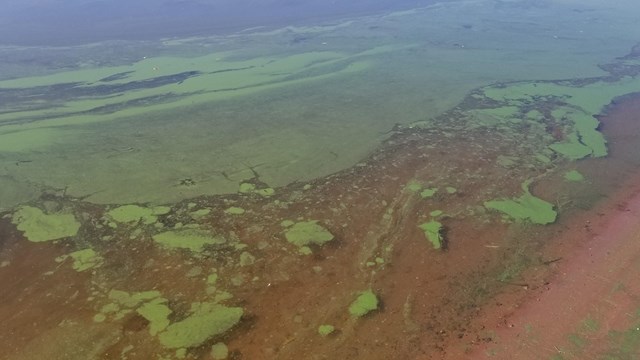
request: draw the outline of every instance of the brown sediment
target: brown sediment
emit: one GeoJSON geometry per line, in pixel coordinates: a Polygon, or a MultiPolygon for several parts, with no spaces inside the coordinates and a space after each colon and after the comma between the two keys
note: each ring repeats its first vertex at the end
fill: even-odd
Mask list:
{"type": "MultiPolygon", "coordinates": [[[[11,262],[0,275],[21,279],[20,284],[4,293],[6,320],[37,341],[46,341],[48,329],[68,320],[78,324],[78,329],[97,327],[91,319],[106,303],[109,289],[135,291],[158,290],[167,298],[178,320],[192,302],[208,299],[202,279],[212,269],[218,269],[220,287],[235,295],[231,302],[246,309],[243,322],[224,338],[232,351],[244,357],[294,359],[312,353],[321,358],[372,358],[409,357],[440,351],[442,341],[452,334],[465,333],[466,321],[500,284],[492,280],[478,288],[477,281],[510,252],[508,225],[491,223],[492,215],[477,212],[485,193],[493,193],[498,188],[510,188],[519,193],[519,184],[537,170],[518,172],[495,166],[495,160],[513,140],[487,130],[426,130],[412,129],[390,138],[384,147],[350,170],[311,183],[311,189],[303,190],[303,184],[293,184],[268,199],[252,194],[198,198],[193,203],[213,210],[200,224],[240,240],[257,259],[252,266],[238,267],[233,249],[221,248],[193,258],[187,251],[164,251],[149,238],[153,230],[145,229],[135,240],[130,238],[131,228],[96,228],[104,210],[91,204],[81,205],[83,216],[90,219],[81,230],[81,241],[64,240],[37,245],[24,241],[9,241],[4,250],[11,262]],[[301,255],[284,240],[281,220],[319,220],[336,238],[326,246],[314,248],[311,256],[301,255]],[[90,245],[102,254],[105,263],[90,276],[53,262],[54,257],[90,245]],[[446,227],[447,252],[435,251],[417,225],[428,220],[433,209],[446,213],[438,219],[446,227]],[[349,316],[348,308],[358,292],[371,288],[382,301],[380,309],[360,320],[349,316]],[[405,187],[412,181],[440,189],[432,198],[424,199],[405,187]],[[71,294],[66,293],[46,301],[48,292],[61,290],[60,283],[79,288],[72,306],[64,306],[71,294]],[[24,326],[24,306],[48,320],[47,326],[24,326]],[[338,331],[328,339],[317,335],[318,325],[332,323],[338,331]],[[242,216],[226,215],[222,211],[232,204],[247,209],[242,216]],[[24,286],[28,288],[41,284],[25,304],[21,300],[24,286]],[[204,275],[189,278],[188,271],[197,266],[203,268],[204,275]],[[233,285],[230,278],[240,276],[245,283],[233,285]],[[384,259],[384,264],[365,265],[376,258],[384,259]],[[447,193],[446,186],[456,187],[456,193],[447,193]],[[27,267],[36,259],[38,266],[27,267]],[[102,240],[106,233],[114,237],[102,240]]],[[[130,359],[146,359],[164,351],[147,332],[145,321],[133,313],[114,323],[121,332],[103,352],[100,358],[115,359],[128,347],[136,345],[126,356],[130,359]]],[[[11,350],[9,359],[22,359],[31,342],[2,337],[0,346],[11,350]]],[[[175,205],[170,214],[159,219],[168,225],[187,220],[187,202],[175,205]]],[[[206,348],[191,349],[191,355],[204,359],[206,348]]],[[[14,228],[5,219],[3,230],[14,228]]],[[[97,350],[86,343],[85,353],[97,350]]],[[[20,237],[13,229],[11,239],[20,237]]]]}

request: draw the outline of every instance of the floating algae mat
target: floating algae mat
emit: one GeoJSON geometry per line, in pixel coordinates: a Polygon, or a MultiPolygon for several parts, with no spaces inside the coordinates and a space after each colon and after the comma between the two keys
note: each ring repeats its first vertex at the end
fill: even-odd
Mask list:
{"type": "MultiPolygon", "coordinates": [[[[606,118],[623,95],[640,92],[640,9],[595,2],[547,1],[533,6],[525,1],[429,1],[420,9],[401,2],[377,2],[385,8],[319,21],[258,27],[218,35],[199,30],[197,36],[101,42],[61,47],[0,46],[0,275],[2,294],[0,345],[7,359],[301,359],[310,357],[345,359],[439,358],[453,346],[467,351],[494,344],[476,317],[509,286],[529,286],[528,271],[554,271],[545,248],[578,212],[590,210],[640,165],[635,128],[606,118]]],[[[357,7],[368,1],[330,5],[357,7]]],[[[166,11],[167,4],[159,4],[151,13],[166,11]]],[[[278,1],[260,4],[261,13],[278,1]]],[[[244,8],[241,17],[258,9],[244,8]]],[[[139,17],[134,9],[126,19],[139,17]]]]}
{"type": "Polygon", "coordinates": [[[497,200],[486,201],[483,205],[489,209],[497,210],[504,213],[515,220],[524,221],[529,221],[536,224],[546,224],[553,223],[556,219],[557,214],[552,204],[534,196],[529,191],[530,181],[526,181],[521,185],[525,194],[515,199],[497,200]]]}
{"type": "Polygon", "coordinates": [[[31,241],[36,242],[41,242],[59,239],[76,235],[81,225],[76,219],[73,214],[45,214],[41,209],[28,206],[22,206],[13,215],[12,223],[16,224],[18,230],[22,231],[25,237],[31,241]]]}

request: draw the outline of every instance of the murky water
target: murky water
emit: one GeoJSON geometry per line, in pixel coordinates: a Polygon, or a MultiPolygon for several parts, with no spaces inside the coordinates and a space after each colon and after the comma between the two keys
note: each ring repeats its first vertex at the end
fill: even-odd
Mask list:
{"type": "MultiPolygon", "coordinates": [[[[506,287],[520,286],[519,275],[529,267],[550,262],[541,250],[568,217],[599,202],[640,164],[635,137],[610,137],[598,117],[615,99],[640,91],[640,28],[636,23],[640,7],[632,3],[497,1],[447,1],[395,12],[391,10],[273,29],[250,29],[229,34],[155,40],[110,41],[63,47],[4,46],[0,51],[0,274],[0,313],[7,327],[0,331],[0,343],[8,359],[222,359],[383,359],[436,358],[454,338],[470,347],[491,337],[468,324],[480,308],[506,287]]],[[[634,135],[638,129],[630,124],[617,126],[634,135]]]]}

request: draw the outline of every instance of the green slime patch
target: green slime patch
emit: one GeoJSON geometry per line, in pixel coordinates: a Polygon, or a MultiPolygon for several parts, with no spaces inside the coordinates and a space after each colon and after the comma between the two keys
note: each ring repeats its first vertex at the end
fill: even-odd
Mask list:
{"type": "Polygon", "coordinates": [[[158,336],[159,341],[164,347],[174,349],[195,347],[200,345],[212,337],[225,333],[239,322],[243,314],[243,309],[238,307],[229,307],[213,303],[194,303],[192,306],[192,314],[184,319],[167,326],[165,331],[161,332],[158,336]]]}
{"type": "Polygon", "coordinates": [[[129,223],[142,221],[145,224],[154,224],[157,220],[157,215],[162,215],[169,212],[170,208],[164,206],[160,206],[152,208],[149,208],[136,205],[124,205],[113,209],[108,212],[107,215],[119,223],[129,223]]]}
{"type": "Polygon", "coordinates": [[[75,271],[81,272],[102,265],[103,258],[99,255],[91,248],[76,251],[69,254],[69,255],[73,260],[73,267],[75,271]]]}
{"type": "Polygon", "coordinates": [[[576,170],[572,170],[570,171],[566,172],[564,177],[567,181],[576,182],[580,182],[585,180],[584,176],[579,172],[576,170]]]}
{"type": "Polygon", "coordinates": [[[354,302],[349,306],[349,312],[352,316],[361,317],[378,308],[379,301],[377,297],[371,290],[366,290],[368,291],[361,292],[354,302]]]}
{"type": "Polygon", "coordinates": [[[334,239],[334,236],[325,228],[317,224],[318,221],[315,220],[311,221],[297,222],[285,231],[285,237],[288,242],[300,247],[307,246],[311,244],[322,245],[334,239]]]}
{"type": "Polygon", "coordinates": [[[153,235],[153,240],[166,247],[174,249],[178,248],[181,249],[187,249],[196,252],[202,252],[205,245],[224,244],[226,241],[223,237],[215,236],[204,230],[198,229],[180,229],[178,230],[172,230],[153,235]]]}
{"type": "Polygon", "coordinates": [[[528,190],[531,180],[522,183],[522,188],[525,194],[515,199],[497,200],[485,201],[484,206],[489,209],[497,210],[507,215],[516,220],[521,221],[527,220],[535,224],[549,224],[555,222],[557,214],[552,204],[534,196],[528,190]]]}
{"type": "Polygon", "coordinates": [[[419,228],[424,231],[426,237],[432,244],[435,249],[442,249],[443,240],[441,232],[442,232],[442,224],[437,221],[431,221],[420,225],[419,228]]]}
{"type": "Polygon", "coordinates": [[[54,240],[67,237],[75,236],[81,225],[72,214],[46,214],[38,208],[27,206],[22,206],[13,214],[12,221],[28,240],[34,242],[40,242],[54,240]]]}

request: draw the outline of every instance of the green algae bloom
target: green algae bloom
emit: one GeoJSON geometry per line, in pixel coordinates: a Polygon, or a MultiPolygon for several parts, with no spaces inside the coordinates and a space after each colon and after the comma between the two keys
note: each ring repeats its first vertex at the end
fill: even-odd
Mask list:
{"type": "Polygon", "coordinates": [[[192,218],[197,220],[207,215],[211,212],[211,209],[208,209],[204,208],[206,209],[201,209],[191,212],[190,215],[192,218]]]}
{"type": "Polygon", "coordinates": [[[102,265],[103,259],[100,255],[98,255],[93,249],[89,248],[87,249],[81,250],[70,253],[69,255],[73,260],[73,269],[80,272],[102,265]]]}
{"type": "Polygon", "coordinates": [[[149,208],[131,204],[129,205],[124,205],[110,210],[107,214],[110,218],[120,223],[136,223],[141,221],[142,223],[147,225],[155,223],[157,220],[157,215],[166,214],[171,209],[164,206],[160,206],[156,208],[149,208]]]}
{"type": "Polygon", "coordinates": [[[220,342],[215,344],[211,347],[211,357],[215,360],[223,360],[228,358],[228,348],[225,343],[220,342]]]}
{"type": "Polygon", "coordinates": [[[317,224],[318,221],[312,221],[298,222],[286,230],[285,237],[288,242],[300,247],[307,246],[311,244],[322,245],[334,239],[334,236],[325,228],[317,224]]]}
{"type": "Polygon", "coordinates": [[[172,311],[165,303],[167,300],[163,298],[158,298],[144,304],[137,309],[137,313],[149,321],[149,331],[152,336],[164,330],[169,326],[170,322],[168,318],[172,311]]]}
{"type": "Polygon", "coordinates": [[[535,224],[549,224],[555,222],[557,214],[552,204],[545,201],[532,195],[528,189],[530,181],[525,181],[522,186],[525,194],[516,199],[494,200],[485,202],[484,206],[489,209],[497,210],[507,215],[516,220],[521,221],[527,220],[535,224]]]}
{"type": "Polygon", "coordinates": [[[187,249],[196,252],[202,252],[206,245],[221,244],[226,243],[225,239],[217,236],[215,236],[206,231],[198,229],[188,229],[172,230],[153,235],[153,240],[166,247],[174,249],[187,249]]]}
{"type": "Polygon", "coordinates": [[[239,185],[239,189],[238,192],[243,193],[250,193],[254,191],[255,191],[256,187],[254,184],[248,183],[242,183],[239,185]]]}
{"type": "Polygon", "coordinates": [[[164,347],[174,349],[195,347],[200,345],[212,337],[225,333],[239,322],[243,314],[243,309],[238,307],[228,307],[213,303],[196,303],[192,305],[192,314],[188,317],[182,320],[169,325],[165,331],[161,332],[158,336],[159,341],[164,347]]]}
{"type": "Polygon", "coordinates": [[[406,189],[411,192],[417,192],[421,190],[422,189],[422,185],[419,183],[415,181],[412,181],[408,183],[405,188],[406,189]]]}
{"type": "Polygon", "coordinates": [[[458,190],[454,187],[449,186],[445,188],[447,189],[446,190],[448,194],[455,194],[457,191],[458,190]]]}
{"type": "Polygon", "coordinates": [[[272,188],[265,188],[261,189],[255,190],[255,194],[256,193],[264,197],[269,197],[274,195],[275,194],[275,190],[272,188]]]}
{"type": "Polygon", "coordinates": [[[335,327],[331,325],[325,325],[327,324],[323,325],[320,325],[318,328],[318,332],[321,336],[325,337],[331,334],[335,331],[335,327]]]}
{"type": "Polygon", "coordinates": [[[245,209],[238,207],[230,207],[223,211],[227,214],[234,215],[241,215],[245,213],[245,209]]]}
{"type": "Polygon", "coordinates": [[[423,198],[429,198],[433,196],[439,190],[436,188],[427,188],[420,192],[420,196],[423,198]]]}
{"type": "Polygon", "coordinates": [[[81,225],[72,214],[46,214],[38,208],[27,206],[20,207],[13,215],[12,221],[28,240],[34,242],[39,242],[55,240],[76,235],[81,225]]]}
{"type": "Polygon", "coordinates": [[[575,170],[573,170],[566,173],[565,173],[564,177],[567,181],[576,182],[581,182],[585,180],[584,176],[579,172],[575,170]]]}
{"type": "Polygon", "coordinates": [[[437,217],[443,214],[443,211],[441,210],[435,210],[430,212],[430,216],[435,217],[437,217]]]}
{"type": "Polygon", "coordinates": [[[441,223],[437,221],[431,221],[420,225],[419,228],[424,231],[426,237],[432,244],[434,249],[441,249],[443,244],[443,238],[441,233],[443,228],[441,223]]]}
{"type": "Polygon", "coordinates": [[[378,297],[370,290],[366,290],[368,291],[361,292],[354,302],[349,306],[349,312],[352,316],[361,317],[378,308],[378,297]]]}

